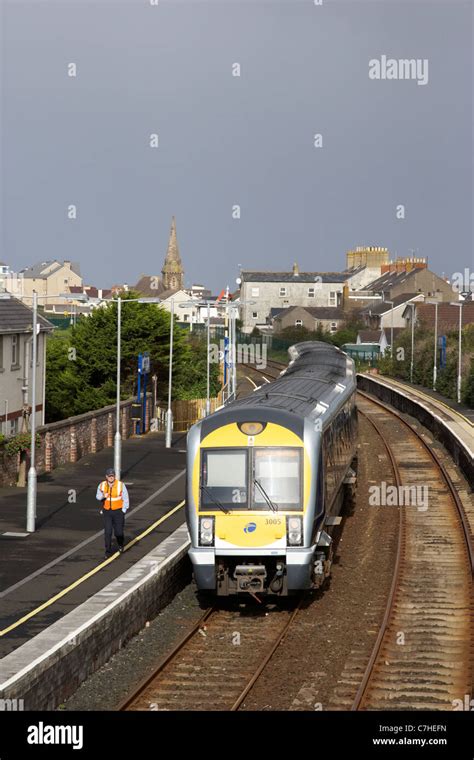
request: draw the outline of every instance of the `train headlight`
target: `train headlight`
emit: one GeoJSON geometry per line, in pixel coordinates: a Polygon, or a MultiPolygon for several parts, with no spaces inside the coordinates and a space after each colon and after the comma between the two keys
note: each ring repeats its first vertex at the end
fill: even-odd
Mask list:
{"type": "Polygon", "coordinates": [[[204,546],[214,546],[214,517],[200,517],[199,520],[199,545],[204,546]]]}
{"type": "Polygon", "coordinates": [[[287,518],[287,538],[289,546],[298,546],[302,545],[303,532],[302,527],[302,517],[297,517],[292,516],[287,518]]]}

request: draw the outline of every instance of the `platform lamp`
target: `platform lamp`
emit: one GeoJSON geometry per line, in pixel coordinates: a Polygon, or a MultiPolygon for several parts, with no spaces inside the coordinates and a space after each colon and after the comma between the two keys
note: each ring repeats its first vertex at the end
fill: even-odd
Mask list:
{"type": "Polygon", "coordinates": [[[462,372],[462,310],[464,301],[458,301],[456,302],[452,302],[449,304],[459,308],[459,316],[458,339],[458,363],[457,386],[457,403],[460,404],[461,402],[461,394],[462,372]]]}
{"type": "Polygon", "coordinates": [[[436,391],[437,375],[437,356],[438,326],[438,309],[439,301],[432,299],[425,299],[424,303],[435,306],[435,316],[434,339],[434,351],[433,374],[433,390],[436,391]]]}

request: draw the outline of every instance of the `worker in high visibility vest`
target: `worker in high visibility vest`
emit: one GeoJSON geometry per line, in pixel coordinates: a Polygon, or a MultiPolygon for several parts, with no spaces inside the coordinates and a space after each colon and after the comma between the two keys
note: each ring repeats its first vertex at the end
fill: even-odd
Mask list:
{"type": "Polygon", "coordinates": [[[129,497],[127,489],[123,482],[115,478],[115,472],[113,468],[106,469],[106,479],[99,484],[96,495],[97,500],[101,502],[101,513],[104,517],[105,558],[111,557],[112,551],[111,546],[112,534],[112,530],[114,532],[120,554],[124,551],[124,532],[125,514],[129,507],[129,497]]]}

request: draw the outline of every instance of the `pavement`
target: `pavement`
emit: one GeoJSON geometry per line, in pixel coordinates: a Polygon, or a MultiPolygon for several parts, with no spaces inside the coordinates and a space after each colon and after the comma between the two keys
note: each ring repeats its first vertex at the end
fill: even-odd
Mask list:
{"type": "Polygon", "coordinates": [[[6,655],[80,604],[124,572],[166,538],[184,522],[185,464],[185,435],[176,433],[172,449],[165,449],[163,433],[150,433],[141,437],[128,439],[123,443],[122,460],[122,478],[127,485],[130,497],[130,508],[126,515],[125,544],[131,544],[122,555],[117,554],[105,562],[102,519],[95,496],[98,483],[104,479],[105,469],[113,464],[113,449],[109,448],[82,458],[76,463],[60,467],[38,478],[36,533],[26,534],[26,488],[0,487],[0,658],[6,655]]]}

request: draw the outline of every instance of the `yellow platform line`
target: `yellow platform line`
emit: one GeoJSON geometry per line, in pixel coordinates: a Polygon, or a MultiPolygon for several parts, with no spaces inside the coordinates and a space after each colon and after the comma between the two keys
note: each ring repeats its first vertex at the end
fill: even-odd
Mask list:
{"type": "MultiPolygon", "coordinates": [[[[120,556],[120,552],[117,552],[90,571],[75,581],[69,586],[12,624],[6,628],[0,631],[0,638],[38,614],[45,609],[50,606],[87,580],[120,556]]],[[[165,515],[160,518],[140,534],[125,545],[124,551],[127,550],[151,532],[159,525],[184,506],[185,502],[183,500],[165,515]]]]}

